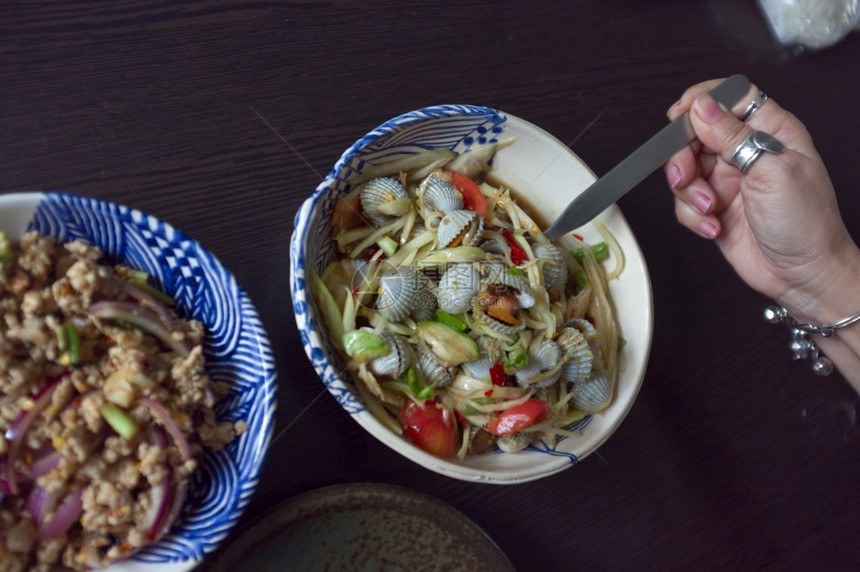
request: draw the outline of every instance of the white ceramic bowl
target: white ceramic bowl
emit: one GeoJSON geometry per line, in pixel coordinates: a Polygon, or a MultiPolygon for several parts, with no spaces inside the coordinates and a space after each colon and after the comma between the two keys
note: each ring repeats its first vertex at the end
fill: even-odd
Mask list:
{"type": "MultiPolygon", "coordinates": [[[[623,249],[627,261],[622,275],[608,284],[623,337],[628,341],[620,355],[620,370],[614,402],[607,410],[578,422],[573,428],[582,430],[579,436],[560,440],[554,448],[532,446],[517,454],[467,455],[463,461],[438,459],[390,431],[365,408],[343,363],[328,342],[324,323],[307,287],[307,271],[312,266],[320,273],[336,254],[330,239],[330,218],[336,198],[346,192],[366,162],[377,163],[430,148],[447,147],[460,152],[472,146],[517,137],[515,142],[497,152],[492,164],[492,177],[515,190],[515,197],[525,201],[544,225],[554,220],[574,198],[596,179],[588,167],[558,139],[532,124],[505,113],[485,107],[444,105],[427,108],[392,118],[357,141],[338,160],[329,174],[298,210],[291,246],[291,288],[297,325],[308,356],[321,379],[345,410],[364,428],[394,450],[432,471],[462,480],[502,484],[520,483],[551,475],[573,465],[598,448],[617,428],[634,402],[644,376],[652,339],[653,309],[650,280],[642,253],[632,232],[618,208],[613,205],[598,217],[611,231],[623,249]]],[[[575,231],[591,243],[602,240],[596,229],[589,224],[575,231]]],[[[606,262],[612,268],[614,259],[606,262]]]]}
{"type": "Polygon", "coordinates": [[[184,572],[192,569],[214,550],[238,519],[256,487],[267,453],[272,431],[275,406],[276,374],[269,342],[251,302],[230,273],[201,245],[171,226],[139,211],[110,203],[64,193],[16,193],[0,195],[0,229],[16,242],[26,230],[36,230],[65,242],[79,238],[100,247],[111,260],[149,273],[177,303],[178,313],[202,321],[207,334],[204,346],[207,372],[214,381],[227,383],[231,391],[214,407],[218,420],[246,421],[249,429],[216,455],[207,451],[192,479],[184,507],[172,529],[159,542],[140,551],[130,559],[107,567],[110,572],[184,572]]]}

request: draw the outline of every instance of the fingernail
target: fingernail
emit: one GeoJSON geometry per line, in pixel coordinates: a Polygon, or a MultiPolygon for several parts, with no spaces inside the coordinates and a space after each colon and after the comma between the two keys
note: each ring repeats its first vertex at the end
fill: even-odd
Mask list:
{"type": "Polygon", "coordinates": [[[717,102],[707,93],[702,93],[694,99],[693,108],[697,116],[705,122],[710,124],[717,120],[723,112],[723,110],[717,102]]]}
{"type": "Polygon", "coordinates": [[[710,208],[711,204],[711,199],[703,193],[697,192],[692,195],[691,200],[692,205],[702,214],[707,214],[710,208]]]}
{"type": "Polygon", "coordinates": [[[680,182],[681,178],[681,172],[677,165],[673,164],[669,164],[667,171],[667,177],[670,184],[672,188],[677,188],[680,182]]]}
{"type": "Polygon", "coordinates": [[[699,226],[700,234],[707,239],[715,239],[718,233],[718,228],[713,222],[709,221],[705,221],[699,226]]]}

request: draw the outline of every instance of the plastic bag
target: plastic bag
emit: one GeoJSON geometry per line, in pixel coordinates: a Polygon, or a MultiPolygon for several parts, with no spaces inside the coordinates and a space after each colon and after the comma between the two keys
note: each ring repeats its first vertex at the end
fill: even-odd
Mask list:
{"type": "Polygon", "coordinates": [[[821,49],[837,43],[853,30],[860,27],[860,0],[758,0],[759,5],[776,39],[784,45],[797,45],[812,49],[821,49]]]}

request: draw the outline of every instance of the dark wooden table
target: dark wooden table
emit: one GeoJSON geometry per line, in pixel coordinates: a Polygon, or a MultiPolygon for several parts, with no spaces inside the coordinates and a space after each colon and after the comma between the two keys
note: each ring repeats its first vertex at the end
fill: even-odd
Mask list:
{"type": "Polygon", "coordinates": [[[741,71],[804,121],[829,167],[849,230],[860,237],[860,112],[860,32],[824,52],[800,53],[776,44],[753,0],[729,2],[680,0],[465,2],[300,2],[130,1],[1,2],[0,12],[0,191],[62,190],[121,203],[158,216],[200,240],[230,268],[260,310],[281,370],[276,435],[259,488],[226,544],[275,503],[316,488],[347,482],[393,483],[424,492],[451,504],[488,532],[519,570],[714,569],[855,569],[860,567],[860,448],[857,395],[839,374],[821,380],[789,357],[787,331],[761,320],[766,300],[743,286],[712,245],[691,235],[675,222],[671,196],[660,172],[619,202],[642,246],[652,276],[656,319],[652,353],[641,393],[620,429],[596,454],[559,475],[514,487],[464,483],[427,471],[386,448],[352,421],[326,392],[303,353],[294,322],[288,284],[288,245],[295,212],[348,144],[393,115],[436,103],[470,103],[492,106],[531,121],[567,142],[599,176],[665,123],[664,110],[692,83],[741,71]]]}

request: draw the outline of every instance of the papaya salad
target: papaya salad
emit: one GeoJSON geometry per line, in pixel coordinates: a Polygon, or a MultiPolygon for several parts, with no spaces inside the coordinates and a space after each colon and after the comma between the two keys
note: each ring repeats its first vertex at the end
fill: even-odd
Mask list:
{"type": "Polygon", "coordinates": [[[124,266],[104,264],[101,250],[78,240],[61,246],[53,238],[30,231],[15,245],[0,231],[0,489],[0,559],[4,570],[94,570],[124,559],[161,538],[177,518],[204,446],[219,451],[244,428],[216,420],[212,407],[227,388],[212,382],[205,372],[202,345],[204,331],[201,322],[183,319],[172,309],[173,301],[151,285],[147,275],[124,266]]]}
{"type": "Polygon", "coordinates": [[[618,332],[606,283],[623,270],[623,252],[600,221],[595,221],[601,240],[590,245],[577,236],[573,250],[551,243],[503,184],[491,183],[489,160],[503,143],[476,147],[459,155],[447,149],[437,149],[364,170],[363,179],[335,203],[332,219],[332,236],[340,255],[319,274],[312,273],[313,291],[334,345],[356,381],[356,386],[369,410],[391,429],[431,454],[444,458],[491,451],[518,452],[539,441],[553,447],[558,437],[575,435],[572,425],[587,415],[601,412],[611,404],[618,371],[617,355],[624,343],[618,332]],[[610,254],[616,265],[610,272],[603,267],[610,254]]]}

